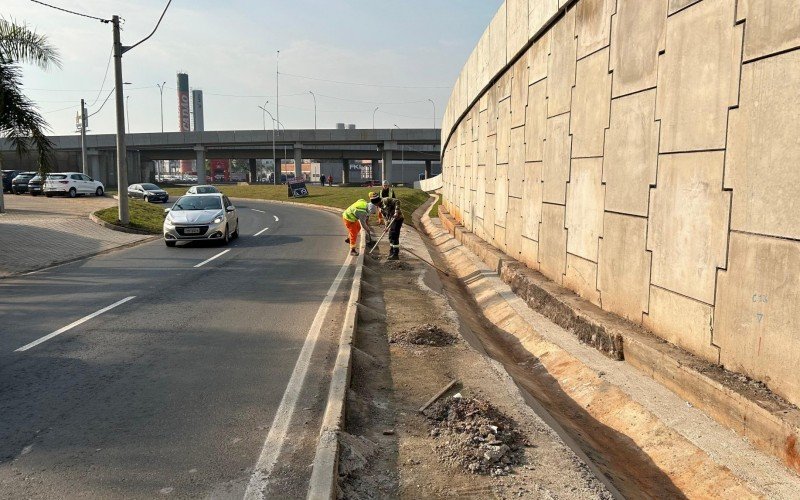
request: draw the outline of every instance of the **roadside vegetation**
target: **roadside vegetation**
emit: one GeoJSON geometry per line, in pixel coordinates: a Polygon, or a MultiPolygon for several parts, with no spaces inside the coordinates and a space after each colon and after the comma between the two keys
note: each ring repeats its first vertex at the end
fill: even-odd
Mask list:
{"type": "MultiPolygon", "coordinates": [[[[345,209],[360,198],[367,199],[370,191],[375,191],[380,188],[356,187],[333,187],[307,186],[309,196],[301,198],[288,198],[286,186],[262,185],[217,185],[221,192],[232,198],[263,200],[290,201],[345,209]]],[[[146,203],[138,200],[130,200],[130,227],[144,230],[157,234],[161,232],[164,218],[164,208],[169,208],[181,196],[186,193],[187,187],[164,187],[170,196],[170,201],[165,204],[146,203]]],[[[427,200],[429,196],[425,191],[402,187],[394,188],[403,208],[407,223],[411,224],[411,214],[427,200]]],[[[119,226],[117,206],[114,206],[94,213],[97,217],[104,221],[119,226]]]]}
{"type": "MultiPolygon", "coordinates": [[[[130,223],[127,227],[143,230],[156,234],[161,233],[164,219],[164,209],[172,205],[168,204],[159,204],[147,203],[137,200],[129,200],[130,212],[130,223]]],[[[120,226],[122,225],[118,219],[118,208],[117,205],[95,212],[95,216],[108,223],[120,226]]]]}

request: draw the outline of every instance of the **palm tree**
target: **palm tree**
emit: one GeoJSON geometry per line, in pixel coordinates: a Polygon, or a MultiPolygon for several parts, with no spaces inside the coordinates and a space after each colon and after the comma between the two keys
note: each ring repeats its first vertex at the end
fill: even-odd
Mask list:
{"type": "MultiPolygon", "coordinates": [[[[18,24],[0,17],[0,137],[7,137],[21,156],[29,150],[29,142],[33,144],[38,152],[40,173],[46,173],[51,163],[52,143],[44,133],[49,127],[33,102],[28,99],[22,91],[20,63],[31,63],[45,70],[53,66],[61,67],[60,59],[57,49],[49,43],[46,36],[37,33],[24,24],[18,24]]],[[[2,194],[0,190],[0,213],[3,209],[2,194]]]]}

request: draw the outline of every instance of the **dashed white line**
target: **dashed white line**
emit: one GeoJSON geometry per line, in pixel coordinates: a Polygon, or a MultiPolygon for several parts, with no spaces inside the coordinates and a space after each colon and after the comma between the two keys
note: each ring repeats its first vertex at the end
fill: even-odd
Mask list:
{"type": "Polygon", "coordinates": [[[251,208],[251,210],[261,213],[266,213],[265,211],[257,209],[251,208]]]}
{"type": "Polygon", "coordinates": [[[267,227],[263,229],[254,234],[254,236],[259,236],[270,228],[267,227]]]}
{"type": "Polygon", "coordinates": [[[245,492],[244,500],[260,500],[264,498],[263,491],[266,487],[283,445],[287,441],[286,437],[289,427],[311,360],[311,356],[331,304],[343,280],[352,258],[348,256],[331,285],[316,314],[278,408],[245,492]]]}
{"type": "Polygon", "coordinates": [[[227,249],[198,264],[192,267],[197,268],[198,268],[210,262],[227,253],[231,250],[227,249]]]}
{"type": "Polygon", "coordinates": [[[32,348],[69,330],[106,312],[114,308],[135,298],[135,296],[129,296],[78,320],[62,328],[40,338],[15,350],[15,352],[22,352],[32,348]]]}
{"type": "Polygon", "coordinates": [[[277,216],[273,215],[274,218],[277,223],[279,220],[279,218],[277,216]]]}

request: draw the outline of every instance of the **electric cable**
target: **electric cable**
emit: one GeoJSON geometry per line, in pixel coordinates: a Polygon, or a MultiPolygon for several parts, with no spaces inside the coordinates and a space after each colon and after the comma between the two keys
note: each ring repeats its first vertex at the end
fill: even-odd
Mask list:
{"type": "Polygon", "coordinates": [[[31,0],[32,2],[64,12],[83,17],[99,21],[105,23],[111,22],[111,19],[105,19],[90,15],[70,10],[56,6],[43,2],[39,0],[31,0]]]}

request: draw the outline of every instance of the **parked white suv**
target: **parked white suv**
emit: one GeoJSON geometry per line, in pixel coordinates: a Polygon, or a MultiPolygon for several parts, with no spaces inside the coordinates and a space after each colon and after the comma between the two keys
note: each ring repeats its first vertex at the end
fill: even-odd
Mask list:
{"type": "Polygon", "coordinates": [[[102,196],[104,192],[104,187],[102,183],[93,179],[86,175],[76,172],[60,172],[48,174],[44,183],[44,193],[48,197],[58,194],[68,195],[73,198],[80,194],[94,194],[97,196],[102,196]]]}

